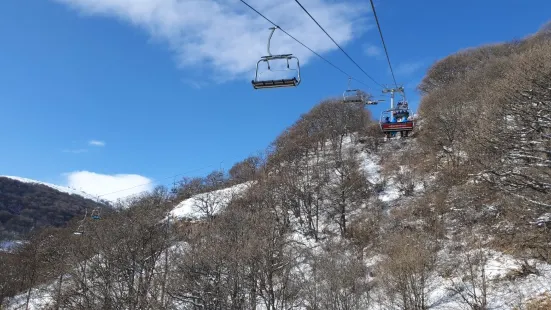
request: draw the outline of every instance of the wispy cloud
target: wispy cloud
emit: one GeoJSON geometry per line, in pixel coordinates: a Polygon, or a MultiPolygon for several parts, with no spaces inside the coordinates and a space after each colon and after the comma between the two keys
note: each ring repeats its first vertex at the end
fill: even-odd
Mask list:
{"type": "Polygon", "coordinates": [[[113,201],[123,198],[141,193],[145,191],[149,191],[153,189],[154,185],[151,179],[137,174],[102,174],[86,171],[77,171],[65,174],[67,186],[77,189],[96,196],[103,195],[101,198],[113,201]]]}
{"type": "Polygon", "coordinates": [[[422,68],[425,64],[425,63],[421,61],[416,61],[418,62],[403,63],[397,66],[396,69],[396,74],[404,76],[408,76],[413,74],[415,73],[422,68]]]}
{"type": "MultiPolygon", "coordinates": [[[[165,42],[174,53],[179,66],[211,70],[210,78],[220,81],[238,78],[251,78],[254,72],[256,61],[266,54],[266,47],[270,24],[237,0],[218,1],[214,0],[73,0],[51,0],[68,5],[87,15],[104,16],[120,19],[145,31],[158,42],[165,42]]],[[[358,2],[325,0],[309,0],[304,4],[310,12],[330,33],[340,45],[344,45],[360,35],[370,28],[364,15],[369,11],[367,3],[358,4],[358,2]]],[[[318,53],[325,53],[333,50],[337,47],[331,41],[293,1],[287,0],[276,5],[269,1],[249,0],[251,5],[318,53]]],[[[299,57],[301,65],[307,64],[314,55],[278,30],[272,38],[272,54],[292,53],[299,57]]]]}
{"type": "Polygon", "coordinates": [[[105,146],[105,142],[103,141],[95,140],[91,140],[87,143],[91,146],[96,146],[101,147],[105,146]]]}
{"type": "Polygon", "coordinates": [[[191,79],[182,79],[181,81],[185,84],[190,86],[191,87],[195,89],[200,89],[207,85],[206,84],[206,83],[201,82],[197,80],[191,79]]]}
{"type": "Polygon", "coordinates": [[[375,45],[368,44],[364,46],[364,50],[367,56],[375,57],[383,55],[382,54],[383,50],[379,47],[375,45]]]}
{"type": "Polygon", "coordinates": [[[61,152],[68,153],[78,154],[88,152],[88,150],[86,149],[65,149],[61,152]]]}

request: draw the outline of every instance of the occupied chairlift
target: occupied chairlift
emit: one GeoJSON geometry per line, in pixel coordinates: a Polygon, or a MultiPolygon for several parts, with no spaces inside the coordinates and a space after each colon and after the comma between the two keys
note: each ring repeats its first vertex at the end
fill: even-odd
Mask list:
{"type": "Polygon", "coordinates": [[[300,74],[300,67],[298,58],[290,54],[272,55],[270,51],[270,45],[271,39],[275,30],[280,27],[270,27],[271,32],[269,37],[267,46],[268,56],[264,56],[257,62],[256,69],[255,79],[252,80],[252,84],[255,89],[275,88],[282,87],[295,87],[299,85],[301,81],[300,74]],[[262,62],[266,62],[269,71],[272,72],[271,67],[269,62],[274,60],[286,60],[287,66],[287,70],[283,71],[296,71],[296,77],[283,79],[261,80],[259,78],[259,64],[262,62]],[[296,69],[291,69],[288,61],[295,58],[296,62],[296,69]]]}
{"type": "MultiPolygon", "coordinates": [[[[84,218],[80,221],[78,226],[74,233],[72,234],[77,235],[83,235],[84,233],[84,228],[87,217],[87,213],[88,209],[86,209],[85,212],[84,218]]],[[[100,212],[99,208],[95,208],[92,212],[91,217],[94,220],[99,220],[101,219],[100,212]]]]}
{"type": "Polygon", "coordinates": [[[95,220],[99,220],[101,217],[100,218],[100,213],[99,208],[95,208],[92,212],[91,218],[95,220]]]}
{"type": "Polygon", "coordinates": [[[380,127],[382,131],[388,137],[394,136],[398,132],[400,132],[401,136],[408,136],[411,131],[413,130],[415,125],[405,97],[403,87],[399,87],[395,89],[384,89],[382,93],[391,93],[391,109],[381,112],[380,127]],[[394,92],[400,92],[403,97],[403,101],[399,102],[395,108],[394,105],[394,92]]]}

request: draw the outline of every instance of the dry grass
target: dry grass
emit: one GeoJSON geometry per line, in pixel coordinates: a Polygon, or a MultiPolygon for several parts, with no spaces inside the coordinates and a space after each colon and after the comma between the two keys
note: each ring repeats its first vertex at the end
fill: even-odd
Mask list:
{"type": "Polygon", "coordinates": [[[547,291],[547,292],[541,294],[533,298],[532,298],[526,303],[525,308],[527,310],[547,310],[551,309],[551,293],[547,291]]]}

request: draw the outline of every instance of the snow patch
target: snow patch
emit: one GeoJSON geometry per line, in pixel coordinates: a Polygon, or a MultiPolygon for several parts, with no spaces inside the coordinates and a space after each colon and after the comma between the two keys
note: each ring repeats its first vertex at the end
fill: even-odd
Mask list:
{"type": "Polygon", "coordinates": [[[178,218],[184,218],[199,219],[207,215],[215,215],[227,206],[234,197],[241,194],[254,183],[251,181],[232,186],[230,187],[214,191],[200,194],[194,196],[181,202],[170,212],[171,216],[178,218]]]}

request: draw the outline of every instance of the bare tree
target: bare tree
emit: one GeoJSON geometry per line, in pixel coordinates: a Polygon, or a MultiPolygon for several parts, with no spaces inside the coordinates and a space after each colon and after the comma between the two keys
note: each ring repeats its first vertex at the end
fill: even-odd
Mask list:
{"type": "Polygon", "coordinates": [[[341,244],[331,243],[326,245],[326,251],[313,257],[311,265],[311,278],[309,282],[310,292],[307,296],[308,305],[309,309],[330,309],[341,310],[368,309],[371,301],[369,294],[372,286],[368,276],[369,271],[361,259],[351,250],[350,246],[341,244]]]}
{"type": "Polygon", "coordinates": [[[474,251],[474,253],[467,253],[460,256],[459,266],[455,267],[452,276],[456,277],[458,280],[451,279],[452,283],[448,290],[459,296],[462,303],[472,310],[484,310],[488,309],[489,278],[487,278],[486,271],[487,255],[480,249],[474,251]]]}
{"type": "Polygon", "coordinates": [[[385,241],[387,245],[386,254],[388,258],[380,264],[378,273],[379,275],[379,280],[387,299],[393,308],[419,310],[424,310],[429,308],[428,297],[430,287],[430,283],[436,263],[436,253],[435,244],[431,242],[428,236],[417,233],[402,233],[393,236],[385,241]]]}
{"type": "Polygon", "coordinates": [[[194,195],[201,193],[204,189],[203,183],[203,179],[198,177],[192,178],[184,177],[182,180],[178,181],[172,189],[171,188],[172,193],[176,195],[176,199],[180,201],[190,198],[194,195]]]}
{"type": "Polygon", "coordinates": [[[479,140],[479,143],[485,146],[488,157],[494,160],[481,161],[484,171],[479,174],[480,178],[494,185],[500,190],[535,204],[549,207],[551,183],[551,155],[549,151],[551,144],[551,89],[549,85],[551,74],[551,62],[547,56],[551,48],[551,41],[545,41],[511,60],[513,65],[505,78],[498,81],[494,84],[493,90],[487,97],[487,108],[484,112],[484,118],[487,126],[493,130],[492,135],[479,140]]]}
{"type": "Polygon", "coordinates": [[[129,204],[130,208],[111,215],[89,225],[83,235],[75,236],[73,246],[70,252],[76,262],[75,267],[70,272],[68,288],[63,292],[63,298],[64,306],[74,309],[105,308],[109,309],[122,307],[128,309],[159,309],[163,302],[160,297],[163,280],[163,271],[162,256],[168,246],[169,239],[166,234],[166,222],[162,220],[170,204],[170,199],[162,189],[140,197],[134,198],[129,204]]]}
{"type": "Polygon", "coordinates": [[[8,298],[13,296],[22,289],[22,274],[18,272],[21,267],[17,255],[12,253],[4,253],[0,252],[0,309],[4,304],[4,303],[8,298]]]}
{"type": "Polygon", "coordinates": [[[244,160],[237,163],[233,165],[231,169],[229,170],[229,174],[231,179],[238,183],[249,181],[255,178],[258,173],[260,169],[260,165],[262,164],[262,159],[257,156],[250,156],[244,160]]]}
{"type": "Polygon", "coordinates": [[[335,161],[335,172],[336,176],[328,186],[328,191],[327,198],[330,202],[330,207],[327,211],[329,218],[333,219],[338,224],[340,231],[342,237],[347,235],[348,219],[349,215],[359,209],[365,202],[370,195],[370,183],[360,170],[358,160],[353,157],[353,154],[351,154],[344,159],[335,161]]]}

